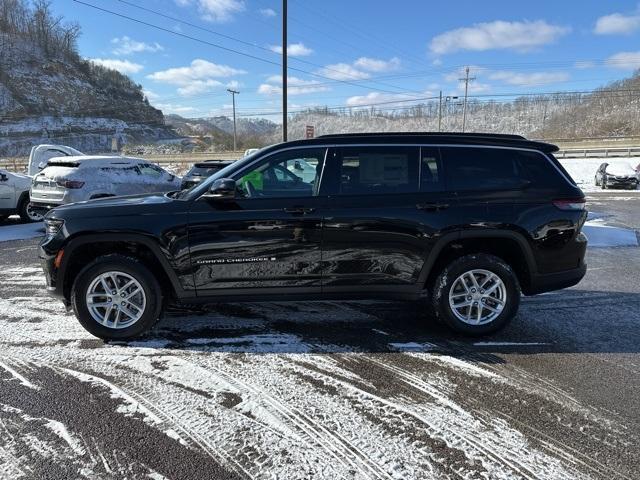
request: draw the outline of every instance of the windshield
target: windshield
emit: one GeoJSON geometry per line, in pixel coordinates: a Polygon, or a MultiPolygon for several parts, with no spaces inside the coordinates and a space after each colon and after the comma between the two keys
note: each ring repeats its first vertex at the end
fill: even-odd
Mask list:
{"type": "Polygon", "coordinates": [[[182,199],[191,198],[201,194],[201,193],[207,189],[212,182],[219,178],[224,178],[230,175],[234,171],[240,168],[244,165],[251,162],[260,155],[261,151],[258,151],[251,155],[243,158],[221,169],[216,171],[208,178],[200,183],[180,192],[174,198],[182,199]]]}

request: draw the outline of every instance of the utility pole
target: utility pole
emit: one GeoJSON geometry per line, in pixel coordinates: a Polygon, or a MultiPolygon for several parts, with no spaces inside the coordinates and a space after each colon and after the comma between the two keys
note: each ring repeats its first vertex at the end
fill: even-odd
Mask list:
{"type": "Polygon", "coordinates": [[[283,137],[283,141],[287,142],[287,90],[288,78],[287,55],[287,0],[283,0],[282,3],[282,66],[282,78],[283,86],[282,91],[283,99],[282,97],[283,113],[282,121],[283,137]]]}
{"type": "Polygon", "coordinates": [[[459,81],[465,81],[465,92],[463,106],[463,117],[462,132],[465,133],[466,121],[467,104],[468,94],[468,86],[470,81],[474,81],[477,77],[469,77],[470,71],[469,67],[466,67],[465,72],[465,78],[460,78],[459,81]]]}
{"type": "Polygon", "coordinates": [[[236,118],[235,95],[240,93],[241,92],[237,91],[231,89],[227,89],[228,92],[232,94],[233,114],[233,133],[234,131],[233,140],[233,148],[234,152],[237,151],[237,140],[236,119],[236,118]]]}
{"type": "Polygon", "coordinates": [[[438,123],[438,132],[441,132],[442,116],[442,92],[440,89],[439,96],[439,104],[438,123]]]}

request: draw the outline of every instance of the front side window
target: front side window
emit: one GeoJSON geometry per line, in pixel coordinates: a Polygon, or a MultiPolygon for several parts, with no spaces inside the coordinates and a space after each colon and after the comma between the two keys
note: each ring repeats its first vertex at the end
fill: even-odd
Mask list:
{"type": "Polygon", "coordinates": [[[320,175],[326,152],[326,148],[315,148],[311,149],[299,149],[282,152],[269,157],[258,165],[253,167],[247,172],[243,172],[240,178],[236,178],[239,195],[248,198],[268,197],[273,198],[306,197],[315,196],[318,192],[320,175]]]}
{"type": "Polygon", "coordinates": [[[414,147],[367,146],[369,147],[346,147],[341,149],[339,168],[339,193],[345,195],[369,195],[399,193],[410,193],[419,191],[418,177],[419,169],[419,147],[414,147]]]}
{"type": "Polygon", "coordinates": [[[522,188],[529,175],[524,171],[522,162],[517,150],[509,149],[469,147],[442,147],[441,152],[443,164],[447,172],[449,189],[455,191],[492,190],[504,190],[522,188]]]}

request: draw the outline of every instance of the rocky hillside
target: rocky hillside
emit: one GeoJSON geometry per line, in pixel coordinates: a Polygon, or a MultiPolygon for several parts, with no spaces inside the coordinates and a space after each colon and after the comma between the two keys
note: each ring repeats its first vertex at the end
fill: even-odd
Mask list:
{"type": "MultiPolygon", "coordinates": [[[[204,148],[229,149],[233,147],[233,120],[225,116],[192,119],[182,117],[178,115],[167,115],[165,119],[167,125],[173,127],[178,134],[193,137],[199,137],[204,148]]],[[[244,149],[262,146],[280,128],[277,124],[265,119],[237,118],[238,149],[244,149]]]]}
{"type": "Polygon", "coordinates": [[[0,155],[10,156],[27,154],[33,144],[61,142],[87,152],[110,150],[114,136],[120,144],[130,142],[146,142],[178,137],[173,130],[165,126],[162,112],[149,104],[142,92],[142,88],[126,76],[80,58],[75,48],[75,37],[68,38],[69,28],[47,12],[31,10],[25,2],[14,0],[0,0],[0,12],[4,16],[0,20],[0,155]],[[44,33],[35,30],[36,19],[47,27],[44,33]]]}

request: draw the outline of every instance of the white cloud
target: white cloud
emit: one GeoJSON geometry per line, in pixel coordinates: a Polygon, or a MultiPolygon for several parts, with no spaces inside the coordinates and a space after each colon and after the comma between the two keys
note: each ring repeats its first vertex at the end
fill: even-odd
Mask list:
{"type": "Polygon", "coordinates": [[[430,49],[432,53],[439,55],[450,53],[462,50],[481,51],[496,49],[509,49],[524,52],[553,42],[570,31],[571,28],[550,24],[543,20],[518,22],[498,21],[474,24],[473,26],[460,28],[448,31],[433,38],[430,43],[430,49]]]}
{"type": "Polygon", "coordinates": [[[120,73],[127,74],[131,74],[136,73],[140,71],[144,68],[143,65],[131,62],[127,60],[111,59],[94,58],[90,59],[93,63],[104,66],[104,67],[119,71],[120,73]]]}
{"type": "Polygon", "coordinates": [[[626,15],[619,13],[614,13],[609,15],[603,16],[597,19],[596,24],[593,32],[600,35],[625,34],[630,34],[639,29],[640,27],[640,15],[635,14],[631,15],[626,15]]]}
{"type": "Polygon", "coordinates": [[[635,52],[621,52],[611,56],[606,60],[606,65],[610,67],[619,69],[628,70],[635,70],[640,68],[640,50],[635,52]]]}
{"type": "MultiPolygon", "coordinates": [[[[374,104],[383,104],[387,107],[392,107],[395,105],[409,105],[408,101],[416,97],[415,95],[393,94],[378,92],[371,92],[366,95],[362,95],[349,97],[346,101],[346,106],[353,107],[364,106],[374,104]]],[[[427,97],[433,96],[433,92],[428,91],[422,96],[427,97]]]]}
{"type": "Polygon", "coordinates": [[[183,6],[187,6],[196,5],[201,15],[201,18],[205,20],[219,23],[226,22],[232,19],[234,14],[241,12],[246,8],[242,0],[175,0],[178,5],[183,6]]]}
{"type": "Polygon", "coordinates": [[[166,114],[170,114],[172,113],[181,115],[190,113],[196,111],[195,107],[185,106],[178,104],[157,103],[153,106],[162,110],[166,114]]]}
{"type": "Polygon", "coordinates": [[[276,11],[270,8],[263,8],[265,9],[260,9],[259,12],[261,15],[267,18],[275,17],[277,15],[276,11]]]}
{"type": "Polygon", "coordinates": [[[115,47],[112,53],[116,55],[128,55],[133,53],[148,52],[156,52],[164,50],[162,46],[156,42],[152,44],[147,44],[147,43],[134,40],[127,36],[124,36],[119,38],[117,37],[112,39],[111,42],[115,47]]]}
{"type": "Polygon", "coordinates": [[[317,73],[334,80],[357,80],[366,79],[370,77],[369,73],[359,70],[351,65],[346,63],[340,63],[336,64],[328,65],[318,71],[317,73]]]}
{"type": "MultiPolygon", "coordinates": [[[[288,95],[301,95],[326,91],[331,90],[327,86],[315,81],[305,80],[295,77],[288,76],[288,95]]],[[[261,84],[258,88],[257,93],[270,96],[275,95],[282,95],[282,75],[273,75],[266,79],[266,83],[261,84]]]]}
{"type": "Polygon", "coordinates": [[[247,72],[225,65],[215,64],[202,59],[196,59],[191,62],[190,66],[172,68],[162,71],[154,72],[146,77],[158,82],[174,85],[179,87],[177,93],[183,96],[191,96],[207,92],[225,85],[217,79],[245,73],[247,72]]]}
{"type": "MultiPolygon", "coordinates": [[[[307,47],[303,43],[299,43],[289,44],[287,50],[287,55],[293,57],[303,56],[307,56],[313,53],[313,50],[307,47]]],[[[273,45],[269,46],[270,50],[276,53],[282,54],[282,45],[273,45]]]]}
{"type": "Polygon", "coordinates": [[[498,80],[510,85],[523,86],[543,85],[557,83],[567,81],[570,77],[568,73],[562,72],[545,72],[521,73],[506,71],[496,71],[489,74],[489,78],[492,80],[498,80]]]}
{"type": "Polygon", "coordinates": [[[400,58],[395,57],[387,61],[368,57],[361,57],[354,62],[354,67],[373,72],[383,72],[395,70],[399,69],[400,63],[400,58]]]}

